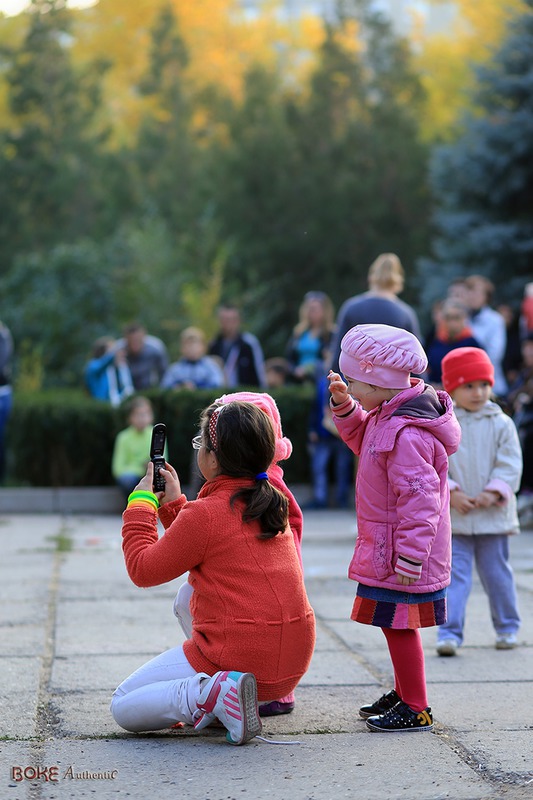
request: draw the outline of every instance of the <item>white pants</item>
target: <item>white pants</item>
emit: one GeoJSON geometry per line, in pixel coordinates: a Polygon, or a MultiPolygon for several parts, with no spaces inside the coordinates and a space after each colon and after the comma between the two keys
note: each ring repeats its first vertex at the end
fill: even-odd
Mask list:
{"type": "Polygon", "coordinates": [[[111,705],[111,712],[116,722],[124,729],[134,732],[156,730],[172,727],[177,722],[192,724],[201,713],[197,708],[197,703],[201,690],[201,682],[208,677],[205,673],[197,673],[185,657],[182,646],[178,646],[163,653],[142,666],[122,682],[113,694],[111,705]]]}
{"type": "Polygon", "coordinates": [[[186,582],[180,586],[174,601],[173,610],[174,614],[178,619],[182,629],[185,634],[186,638],[191,638],[192,634],[192,616],[190,608],[190,604],[194,591],[192,585],[186,582]]]}

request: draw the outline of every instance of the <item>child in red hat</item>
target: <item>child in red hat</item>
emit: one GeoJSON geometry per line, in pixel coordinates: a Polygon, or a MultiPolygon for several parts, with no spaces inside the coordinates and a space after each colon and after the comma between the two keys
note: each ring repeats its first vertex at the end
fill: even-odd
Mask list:
{"type": "Polygon", "coordinates": [[[478,348],[465,347],[456,349],[445,356],[442,362],[443,385],[454,401],[455,412],[462,429],[462,439],[458,450],[450,456],[449,471],[452,536],[452,575],[447,597],[448,607],[447,621],[439,626],[437,653],[442,656],[454,656],[462,643],[466,607],[472,584],[472,569],[474,562],[490,605],[491,616],[496,633],[496,649],[509,649],[516,646],[520,619],[513,573],[509,561],[508,536],[519,532],[515,493],[519,487],[522,468],[522,455],[516,428],[512,420],[490,399],[494,380],[494,368],[486,352],[478,348]]]}

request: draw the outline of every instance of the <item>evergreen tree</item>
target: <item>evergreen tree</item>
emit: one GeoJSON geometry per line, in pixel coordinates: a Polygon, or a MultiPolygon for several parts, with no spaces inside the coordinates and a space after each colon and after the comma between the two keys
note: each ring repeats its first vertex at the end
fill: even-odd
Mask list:
{"type": "Polygon", "coordinates": [[[492,65],[477,69],[478,85],[473,99],[480,112],[466,119],[461,137],[453,144],[437,149],[432,164],[432,187],[438,207],[435,215],[436,235],[433,244],[434,257],[421,261],[420,270],[426,300],[443,295],[450,280],[458,275],[482,272],[494,282],[502,299],[511,300],[521,295],[523,285],[533,272],[533,0],[526,0],[527,10],[512,20],[505,41],[494,57],[492,65]]]}
{"type": "Polygon", "coordinates": [[[81,387],[83,368],[95,339],[103,335],[118,334],[115,288],[116,274],[108,256],[93,242],[86,241],[73,244],[60,244],[42,253],[36,252],[17,256],[8,272],[0,275],[0,295],[3,299],[2,316],[12,332],[16,344],[17,368],[17,384],[22,363],[28,356],[43,374],[43,381],[46,386],[68,385],[81,387]]]}
{"type": "Polygon", "coordinates": [[[229,143],[219,148],[213,185],[216,196],[216,213],[222,221],[222,230],[236,242],[227,272],[229,291],[241,290],[249,322],[274,354],[282,352],[305,290],[322,288],[339,305],[345,298],[365,289],[368,266],[380,252],[391,250],[399,253],[408,270],[427,245],[426,151],[418,139],[416,113],[421,94],[418,80],[411,70],[409,50],[383,17],[368,10],[366,3],[345,4],[337,20],[330,22],[307,93],[298,94],[284,84],[280,75],[257,68],[248,75],[243,103],[229,117],[229,143]]]}
{"type": "Polygon", "coordinates": [[[194,214],[190,208],[195,189],[194,170],[196,161],[191,130],[191,113],[192,103],[186,88],[185,72],[188,61],[187,50],[179,31],[176,16],[170,6],[164,6],[157,16],[151,35],[149,68],[138,89],[151,101],[151,109],[141,122],[135,156],[138,164],[139,194],[141,202],[149,213],[161,216],[174,233],[187,229],[187,223],[194,214]]]}
{"type": "Polygon", "coordinates": [[[105,166],[99,156],[106,132],[98,129],[95,118],[100,99],[99,83],[106,66],[102,63],[91,65],[82,72],[74,71],[69,52],[69,17],[64,0],[33,0],[28,13],[29,21],[26,35],[20,47],[5,53],[10,108],[16,124],[8,131],[0,132],[0,257],[8,266],[16,254],[46,249],[59,241],[72,241],[84,234],[99,235],[110,221],[110,202],[103,178],[105,166]]]}
{"type": "Polygon", "coordinates": [[[132,155],[136,168],[139,219],[135,220],[129,234],[131,279],[127,291],[132,309],[146,303],[147,293],[142,283],[148,274],[152,285],[166,288],[152,311],[145,308],[140,317],[150,320],[156,309],[159,318],[151,328],[168,342],[171,354],[178,356],[178,333],[188,324],[203,324],[207,334],[213,326],[229,244],[221,233],[214,211],[212,198],[213,192],[206,167],[210,157],[204,129],[192,122],[195,113],[203,114],[204,105],[209,104],[212,113],[221,100],[210,91],[205,91],[202,97],[197,96],[187,73],[189,59],[187,49],[179,29],[179,21],[171,6],[163,6],[157,15],[151,34],[149,67],[138,88],[149,101],[149,110],[141,121],[137,143],[132,155]],[[136,232],[155,230],[161,239],[157,252],[145,253],[145,264],[138,263],[143,250],[130,245],[140,238],[136,232]]]}

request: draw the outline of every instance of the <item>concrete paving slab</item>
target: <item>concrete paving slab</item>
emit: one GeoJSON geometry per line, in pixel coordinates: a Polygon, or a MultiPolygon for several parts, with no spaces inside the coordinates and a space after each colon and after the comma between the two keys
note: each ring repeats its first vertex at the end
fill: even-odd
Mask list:
{"type": "MultiPolygon", "coordinates": [[[[353,688],[316,686],[310,687],[300,685],[296,691],[296,708],[291,714],[265,719],[264,724],[265,735],[276,737],[283,735],[297,736],[301,733],[361,732],[363,723],[354,711],[360,698],[360,705],[376,694],[376,690],[368,687],[358,687],[356,692],[353,688]]],[[[114,686],[108,690],[87,690],[53,693],[52,701],[60,722],[55,737],[100,738],[107,736],[126,736],[125,732],[118,726],[108,711],[114,686]]],[[[192,728],[187,728],[186,733],[197,735],[192,728]]],[[[126,673],[117,680],[117,685],[128,674],[126,673]]]]}
{"type": "Polygon", "coordinates": [[[58,628],[56,643],[56,655],[61,656],[84,654],[88,657],[92,654],[146,652],[156,654],[184,642],[184,637],[177,619],[172,615],[170,598],[155,597],[138,594],[136,599],[131,601],[103,598],[99,601],[95,600],[77,600],[59,601],[57,614],[58,628]]]}
{"type": "Polygon", "coordinates": [[[329,591],[323,587],[315,588],[313,581],[307,581],[309,599],[315,611],[317,618],[326,621],[340,620],[344,621],[350,619],[352,609],[355,595],[355,584],[350,583],[344,591],[329,591]]]}
{"type": "Polygon", "coordinates": [[[328,627],[337,635],[342,646],[354,653],[360,661],[367,667],[371,664],[374,674],[392,674],[392,667],[385,639],[380,629],[371,626],[359,625],[350,620],[341,621],[333,620],[327,623],[328,627]]]}
{"type": "Polygon", "coordinates": [[[481,736],[479,731],[475,731],[462,735],[461,740],[464,745],[479,761],[483,768],[501,779],[510,778],[520,778],[522,783],[527,787],[533,797],[533,765],[532,761],[533,745],[533,729],[531,725],[523,730],[512,729],[495,731],[484,729],[481,736]]]}
{"type": "MultiPolygon", "coordinates": [[[[502,730],[527,731],[533,733],[533,724],[527,713],[517,713],[517,709],[524,711],[527,697],[533,698],[533,678],[528,682],[508,682],[504,680],[483,683],[482,703],[479,694],[473,695],[471,682],[459,683],[435,683],[431,685],[431,701],[439,722],[462,736],[465,732],[502,730]]],[[[530,767],[533,767],[533,747],[530,752],[530,767]]]]}
{"type": "Polygon", "coordinates": [[[0,626],[0,652],[3,657],[23,656],[29,653],[39,655],[43,654],[45,645],[43,634],[43,628],[42,624],[24,623],[21,622],[15,626],[8,623],[0,626]]]}
{"type": "Polygon", "coordinates": [[[54,659],[50,683],[50,691],[55,694],[68,693],[72,694],[95,691],[106,691],[110,693],[117,687],[120,682],[152,657],[154,653],[138,652],[124,655],[115,653],[104,655],[82,655],[63,657],[59,656],[54,659]]]}
{"type": "Polygon", "coordinates": [[[40,798],[112,798],[123,794],[135,798],[185,796],[191,800],[225,800],[245,797],[254,800],[277,798],[296,800],[319,800],[360,797],[370,800],[378,800],[408,797],[412,800],[486,800],[494,795],[484,778],[468,767],[436,736],[429,734],[418,737],[384,739],[365,735],[301,736],[299,746],[272,746],[258,741],[241,748],[230,748],[220,735],[195,737],[177,735],[164,737],[134,737],[116,741],[67,741],[48,743],[43,749],[43,762],[59,766],[60,778],[59,784],[41,783],[40,798]],[[449,772],[457,773],[458,779],[452,790],[449,783],[449,772]],[[380,771],[378,781],[375,770],[379,764],[388,766],[380,771]]]}
{"type": "MultiPolygon", "coordinates": [[[[394,800],[438,800],[442,798],[481,800],[519,800],[533,796],[529,761],[531,730],[514,712],[532,695],[533,619],[533,534],[513,538],[511,550],[524,618],[520,648],[510,652],[495,652],[487,602],[477,581],[474,585],[467,617],[467,644],[455,659],[439,659],[434,652],[435,630],[423,631],[430,696],[437,720],[435,734],[372,735],[357,714],[358,707],[377,698],[393,678],[390,661],[382,631],[348,620],[356,585],[345,577],[355,538],[353,513],[336,512],[331,515],[306,515],[304,545],[307,587],[318,618],[318,644],[309,672],[296,691],[296,710],[290,715],[265,720],[264,735],[303,744],[286,746],[250,743],[244,748],[230,748],[217,731],[202,735],[192,731],[133,736],[120,730],[108,711],[112,692],[119,682],[148,659],[183,639],[172,613],[172,600],[181,580],[148,590],[134,588],[125,572],[120,545],[120,516],[28,515],[0,518],[0,536],[6,557],[0,565],[0,638],[19,654],[10,657],[0,648],[2,714],[0,734],[21,740],[0,743],[0,762],[4,745],[34,737],[27,763],[72,765],[77,771],[119,769],[117,778],[66,778],[61,785],[10,786],[7,797],[42,798],[127,796],[144,800],[155,793],[162,800],[181,794],[200,800],[274,797],[278,800],[327,800],[353,796],[394,800]],[[58,538],[73,549],[57,552],[58,538]],[[479,685],[490,702],[479,704],[479,685]],[[36,714],[38,702],[47,713],[36,714]],[[249,778],[261,773],[261,782],[249,778]]],[[[0,798],[9,775],[5,768],[0,776],[0,798]]]]}
{"type": "Polygon", "coordinates": [[[56,514],[49,514],[43,511],[36,514],[26,513],[21,513],[14,515],[6,515],[0,506],[0,532],[4,541],[5,536],[6,547],[20,547],[22,542],[26,546],[32,546],[35,542],[55,533],[62,525],[64,521],[63,516],[56,514]]]}
{"type": "Polygon", "coordinates": [[[54,563],[54,554],[50,552],[39,553],[34,551],[27,553],[10,554],[2,558],[2,581],[0,585],[0,603],[9,602],[15,600],[42,602],[46,594],[54,563]],[[20,570],[20,564],[23,560],[25,569],[20,570]]]}
{"type": "Polygon", "coordinates": [[[114,542],[112,547],[107,548],[100,545],[100,538],[97,534],[93,540],[87,538],[88,542],[96,542],[79,548],[75,543],[73,550],[65,555],[61,569],[61,583],[58,596],[62,599],[81,599],[88,596],[94,599],[129,598],[137,600],[145,596],[166,598],[169,604],[170,613],[172,613],[172,603],[177,590],[186,578],[182,577],[161,586],[141,590],[132,583],[127,574],[120,545],[114,542]],[[91,575],[90,585],[86,582],[87,574],[91,575]]]}
{"type": "Polygon", "coordinates": [[[426,652],[426,670],[428,678],[431,682],[437,682],[482,684],[503,681],[510,684],[514,682],[527,683],[533,679],[533,647],[518,647],[514,650],[504,651],[497,651],[494,647],[490,646],[485,648],[460,648],[458,655],[452,658],[443,658],[436,655],[434,651],[426,652]]]}
{"type": "Polygon", "coordinates": [[[34,736],[37,704],[38,702],[41,661],[38,657],[11,657],[3,656],[0,660],[1,677],[0,686],[0,740],[4,737],[19,739],[26,739],[34,736]]]}
{"type": "Polygon", "coordinates": [[[29,787],[27,783],[16,780],[12,777],[12,771],[18,767],[22,768],[31,763],[34,759],[33,753],[34,751],[31,743],[16,741],[0,741],[0,796],[3,798],[20,798],[26,800],[28,796],[29,787]]]}
{"type": "Polygon", "coordinates": [[[375,683],[374,679],[366,669],[360,665],[351,653],[341,651],[337,650],[315,652],[309,670],[303,678],[300,685],[320,685],[325,686],[344,685],[348,682],[352,683],[367,684],[375,683]]]}
{"type": "Polygon", "coordinates": [[[12,598],[5,599],[0,605],[0,626],[9,626],[14,627],[34,624],[43,625],[47,618],[48,612],[46,602],[48,594],[45,587],[40,587],[33,597],[28,597],[15,600],[12,598]]]}
{"type": "MultiPolygon", "coordinates": [[[[76,691],[51,694],[51,700],[57,712],[58,724],[53,738],[59,741],[64,737],[93,738],[98,739],[123,733],[114,720],[109,710],[112,693],[117,686],[107,689],[76,691]]],[[[116,683],[117,685],[128,675],[124,673],[116,683]]]]}
{"type": "Polygon", "coordinates": [[[319,542],[307,542],[303,560],[305,577],[312,579],[324,577],[336,577],[348,580],[347,576],[348,566],[351,560],[353,553],[353,544],[348,544],[336,542],[328,542],[328,546],[326,550],[319,542]]]}
{"type": "Polygon", "coordinates": [[[331,631],[318,620],[316,628],[316,633],[315,652],[334,650],[338,648],[338,641],[331,631]]]}

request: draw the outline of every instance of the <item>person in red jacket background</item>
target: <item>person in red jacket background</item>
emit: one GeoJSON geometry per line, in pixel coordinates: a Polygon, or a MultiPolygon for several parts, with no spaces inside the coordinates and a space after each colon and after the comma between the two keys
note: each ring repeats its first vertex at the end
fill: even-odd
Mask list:
{"type": "Polygon", "coordinates": [[[131,731],[158,730],[182,722],[200,729],[217,719],[226,727],[230,744],[242,744],[262,731],[257,702],[275,700],[293,691],[310,664],[315,638],[314,615],[306,595],[299,558],[289,526],[287,497],[271,484],[267,473],[276,455],[276,435],[268,415],[250,402],[231,402],[223,406],[211,405],[202,415],[201,432],[193,441],[200,469],[206,480],[195,501],[186,501],[176,471],[169,465],[161,472],[166,481],[165,492],[152,494],[152,464],[130,497],[123,524],[123,547],[128,575],[138,587],[161,585],[189,571],[189,581],[194,591],[192,604],[193,630],[183,645],[170,649],[144,665],[119,685],[112,698],[111,711],[119,726],[131,731]],[[160,539],[157,532],[157,511],[166,531],[160,539]]]}

